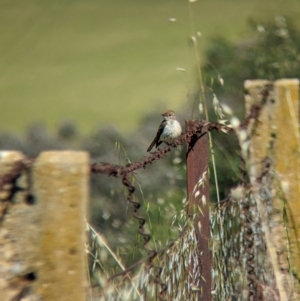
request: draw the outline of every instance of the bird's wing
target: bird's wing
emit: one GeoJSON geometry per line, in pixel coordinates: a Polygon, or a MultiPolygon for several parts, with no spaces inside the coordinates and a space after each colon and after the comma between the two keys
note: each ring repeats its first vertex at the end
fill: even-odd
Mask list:
{"type": "Polygon", "coordinates": [[[151,149],[152,149],[154,145],[156,145],[156,149],[162,142],[160,141],[160,137],[163,131],[166,124],[166,122],[167,121],[163,120],[160,125],[158,129],[157,133],[154,139],[150,145],[147,150],[147,152],[151,151],[151,149]]]}

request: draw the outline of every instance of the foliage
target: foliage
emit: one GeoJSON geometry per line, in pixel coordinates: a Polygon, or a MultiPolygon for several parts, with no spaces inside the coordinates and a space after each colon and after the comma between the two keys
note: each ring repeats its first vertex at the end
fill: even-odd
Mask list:
{"type": "MultiPolygon", "coordinates": [[[[63,150],[70,149],[87,151],[91,157],[91,163],[98,162],[108,162],[114,164],[125,164],[131,161],[137,161],[146,155],[146,150],[157,129],[158,124],[161,120],[160,114],[154,112],[143,119],[141,128],[126,135],[121,134],[119,130],[111,126],[100,128],[87,135],[80,135],[75,122],[65,121],[58,126],[57,133],[51,133],[41,124],[37,123],[30,126],[23,137],[6,132],[0,133],[0,150],[19,150],[29,157],[35,157],[44,150],[63,150]]],[[[147,172],[141,172],[133,178],[136,189],[135,197],[143,205],[139,213],[147,219],[146,229],[152,234],[151,247],[157,249],[163,246],[166,241],[176,236],[176,231],[170,228],[172,218],[182,207],[182,200],[185,196],[185,182],[183,162],[180,150],[173,150],[170,156],[155,163],[147,169],[147,172]]],[[[107,239],[110,246],[114,251],[122,256],[125,263],[130,263],[144,254],[141,238],[137,233],[138,222],[132,216],[133,207],[127,203],[126,194],[120,180],[102,175],[91,175],[89,218],[93,226],[107,239]]]]}
{"type": "Polygon", "coordinates": [[[234,44],[223,37],[216,37],[212,40],[209,48],[206,54],[206,63],[204,67],[204,72],[207,85],[217,94],[219,98],[225,98],[229,102],[242,108],[241,100],[243,96],[243,92],[241,88],[247,79],[262,79],[275,80],[281,78],[300,78],[300,31],[294,24],[293,19],[287,17],[279,16],[272,20],[257,21],[250,19],[248,23],[250,31],[248,37],[234,44]],[[220,83],[219,78],[224,80],[224,86],[220,83]]]}
{"type": "MultiPolygon", "coordinates": [[[[191,5],[195,14],[194,23],[195,27],[202,32],[201,50],[204,51],[207,44],[206,38],[220,31],[231,38],[238,38],[239,33],[245,28],[244,20],[251,14],[255,14],[267,5],[258,0],[244,1],[205,0],[192,2],[179,0],[169,1],[110,0],[97,1],[93,0],[79,1],[30,1],[16,0],[12,2],[0,0],[0,77],[0,97],[1,101],[0,128],[11,129],[22,132],[28,122],[44,120],[53,131],[59,122],[66,117],[77,120],[81,130],[87,131],[101,123],[112,122],[128,130],[137,126],[140,118],[149,107],[153,108],[162,100],[168,102],[168,106],[177,110],[185,99],[186,91],[185,85],[190,79],[189,74],[193,55],[187,50],[186,37],[190,30],[187,7],[191,5]],[[176,71],[177,67],[183,68],[189,72],[176,71]]],[[[273,0],[271,6],[273,10],[283,0],[273,0]]],[[[292,10],[294,5],[284,5],[292,10]]]]}
{"type": "MultiPolygon", "coordinates": [[[[206,60],[203,70],[207,93],[208,102],[209,118],[211,120],[218,118],[214,111],[214,101],[217,97],[220,102],[225,103],[234,108],[234,114],[241,118],[245,117],[243,97],[244,97],[242,88],[245,80],[252,79],[262,79],[275,80],[281,78],[300,78],[300,30],[294,25],[293,18],[278,16],[272,20],[256,21],[251,18],[248,23],[249,29],[249,35],[235,44],[231,42],[222,36],[213,38],[206,53],[206,60]]],[[[238,181],[238,170],[239,160],[237,156],[239,152],[238,142],[233,135],[221,135],[212,132],[215,149],[216,161],[218,173],[218,181],[221,199],[227,195],[231,186],[238,181]]],[[[214,179],[215,178],[211,177],[212,184],[211,186],[212,200],[216,199],[216,195],[214,179]]]]}
{"type": "MultiPolygon", "coordinates": [[[[243,80],[247,79],[262,78],[276,79],[283,75],[290,76],[299,76],[300,32],[293,25],[292,20],[278,17],[272,22],[260,22],[250,21],[251,33],[249,38],[235,45],[220,37],[213,40],[206,54],[207,62],[204,67],[204,72],[207,90],[212,92],[208,104],[210,120],[217,120],[213,99],[217,96],[223,103],[227,99],[230,104],[234,104],[239,101],[234,113],[238,115],[241,106],[243,80]],[[221,85],[220,78],[224,79],[225,85],[221,85]]],[[[92,162],[108,162],[116,164],[122,164],[139,159],[146,154],[145,150],[153,137],[161,118],[155,111],[142,118],[140,128],[125,135],[121,134],[115,127],[109,126],[97,129],[85,136],[81,135],[75,123],[69,120],[62,122],[58,127],[57,134],[50,134],[42,124],[34,124],[29,127],[23,138],[6,132],[0,133],[0,149],[13,149],[20,150],[29,156],[37,156],[42,150],[57,149],[81,149],[90,152],[92,162]]],[[[185,150],[183,146],[180,150],[174,150],[170,156],[148,168],[147,172],[140,172],[135,180],[135,184],[138,189],[137,196],[143,203],[143,212],[148,220],[149,230],[154,236],[155,247],[157,248],[174,235],[169,226],[172,218],[182,206],[182,201],[185,197],[185,171],[182,163],[185,159],[185,150]]],[[[136,223],[131,216],[132,209],[127,204],[123,189],[118,181],[99,175],[92,175],[91,182],[91,194],[90,215],[92,223],[99,231],[107,237],[111,246],[123,254],[127,254],[129,262],[132,251],[132,244],[128,250],[126,242],[135,241],[134,250],[138,250],[134,256],[140,256],[141,242],[133,237],[136,235],[136,223]]],[[[238,167],[239,161],[236,155],[238,151],[238,143],[236,137],[212,132],[214,144],[220,195],[221,200],[228,195],[230,187],[238,182],[238,167]]],[[[214,180],[211,176],[211,194],[213,202],[217,199],[214,180]]],[[[183,109],[179,117],[188,116],[187,110],[183,109]]],[[[199,96],[196,92],[191,97],[191,101],[199,96]]]]}
{"type": "MultiPolygon", "coordinates": [[[[207,63],[204,67],[204,71],[207,90],[214,91],[211,95],[211,103],[208,107],[211,121],[216,118],[213,101],[216,95],[223,101],[227,99],[230,104],[241,106],[242,92],[241,88],[245,79],[266,78],[272,80],[283,77],[299,77],[300,32],[295,29],[291,20],[279,17],[273,22],[250,22],[251,36],[247,41],[234,45],[223,38],[214,38],[207,54],[207,63]],[[221,78],[225,81],[224,87],[221,78]]],[[[30,156],[37,156],[42,150],[57,149],[68,149],[85,150],[90,153],[92,162],[109,162],[115,164],[122,164],[139,159],[146,154],[145,151],[155,132],[160,121],[159,114],[154,112],[142,119],[140,128],[126,135],[122,135],[118,129],[110,126],[100,128],[87,135],[81,136],[75,123],[68,121],[61,124],[56,134],[51,134],[40,124],[32,125],[23,138],[7,133],[0,133],[0,149],[17,149],[30,156]]],[[[137,188],[136,197],[144,204],[140,214],[146,217],[148,230],[152,235],[150,248],[159,249],[169,240],[177,236],[177,227],[170,227],[173,218],[181,210],[185,193],[185,172],[184,167],[185,149],[181,148],[172,152],[170,156],[156,163],[134,177],[134,183],[137,188]]],[[[110,252],[122,257],[125,265],[137,260],[145,253],[139,236],[135,237],[137,232],[137,223],[132,217],[132,208],[126,203],[126,196],[119,181],[100,175],[91,175],[91,198],[90,211],[91,225],[106,238],[110,247],[110,252]]],[[[238,178],[238,160],[236,154],[239,146],[236,138],[216,132],[212,137],[216,147],[216,161],[221,199],[227,195],[238,178]]],[[[224,263],[227,255],[236,252],[235,245],[227,245],[232,235],[244,221],[237,201],[234,205],[226,207],[223,212],[215,212],[215,221],[212,235],[219,235],[221,247],[217,250],[220,262],[224,263]],[[232,220],[227,222],[224,213],[232,214],[232,220]],[[224,232],[220,232],[218,226],[222,225],[224,232]]],[[[237,253],[225,272],[231,275],[232,287],[240,288],[241,284],[237,282],[239,269],[232,273],[240,258],[237,253]]],[[[105,245],[90,227],[90,236],[96,241],[94,248],[105,245]]],[[[117,271],[118,265],[109,262],[109,266],[100,272],[111,274],[117,271]]],[[[234,243],[239,248],[242,238],[242,232],[234,233],[234,243]]],[[[212,179],[211,191],[212,201],[216,200],[215,186],[212,179]]],[[[219,279],[217,289],[220,294],[226,279],[219,279]]],[[[179,251],[175,247],[168,256],[174,259],[179,251]]],[[[169,270],[165,269],[162,275],[170,280],[169,270]]],[[[230,288],[226,287],[223,294],[229,294],[230,288]]],[[[215,270],[220,274],[225,271],[215,270]]],[[[244,194],[240,199],[245,199],[244,194]]],[[[94,254],[91,249],[89,254],[94,254]]],[[[191,245],[185,245],[188,249],[191,245]]]]}

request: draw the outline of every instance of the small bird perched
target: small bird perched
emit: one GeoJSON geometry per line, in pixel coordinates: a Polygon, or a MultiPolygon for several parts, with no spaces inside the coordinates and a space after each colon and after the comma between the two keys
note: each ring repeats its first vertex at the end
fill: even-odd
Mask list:
{"type": "Polygon", "coordinates": [[[167,144],[171,143],[174,139],[178,138],[181,135],[182,131],[180,124],[176,119],[176,115],[174,111],[170,110],[169,110],[162,114],[163,120],[160,125],[158,129],[157,133],[154,139],[150,145],[147,150],[149,153],[155,144],[156,148],[163,142],[167,144]]]}

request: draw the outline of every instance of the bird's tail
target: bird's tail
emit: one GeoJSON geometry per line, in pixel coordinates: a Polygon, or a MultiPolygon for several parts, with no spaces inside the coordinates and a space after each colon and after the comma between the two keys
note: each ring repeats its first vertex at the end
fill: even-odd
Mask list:
{"type": "Polygon", "coordinates": [[[155,138],[150,145],[147,150],[147,152],[150,152],[155,144],[156,142],[156,136],[155,138]]]}

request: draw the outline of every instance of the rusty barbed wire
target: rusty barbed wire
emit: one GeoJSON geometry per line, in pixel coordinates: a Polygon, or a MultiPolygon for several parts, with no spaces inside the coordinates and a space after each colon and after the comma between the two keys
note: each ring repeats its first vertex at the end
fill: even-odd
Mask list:
{"type": "MultiPolygon", "coordinates": [[[[255,280],[255,273],[254,260],[255,258],[253,249],[254,243],[253,231],[252,227],[253,221],[252,222],[251,206],[254,204],[251,204],[251,198],[247,195],[244,200],[240,204],[241,211],[243,215],[243,229],[242,238],[246,253],[246,264],[247,276],[248,284],[247,282],[248,292],[248,301],[254,301],[257,288],[255,280]]],[[[249,176],[247,167],[246,166],[246,161],[242,154],[238,154],[240,161],[239,169],[240,173],[240,177],[239,178],[241,182],[240,185],[245,189],[250,190],[249,176]]],[[[256,115],[261,109],[257,110],[255,105],[253,111],[250,115],[251,115],[254,111],[256,115]]],[[[257,117],[255,119],[257,122],[257,117]]]]}
{"type": "MultiPolygon", "coordinates": [[[[146,168],[146,166],[154,161],[162,158],[173,148],[186,143],[190,144],[194,142],[209,130],[214,130],[226,132],[232,132],[233,130],[231,127],[216,123],[210,123],[203,121],[192,125],[187,132],[183,134],[171,144],[161,149],[159,149],[154,152],[148,157],[134,163],[123,166],[112,165],[107,163],[93,164],[91,167],[91,173],[102,173],[110,175],[108,176],[122,177],[122,183],[127,188],[128,192],[127,200],[134,206],[133,217],[139,221],[138,233],[143,236],[144,242],[144,249],[151,238],[150,234],[144,232],[144,227],[146,220],[137,213],[142,205],[138,202],[133,200],[134,187],[131,183],[128,177],[137,170],[142,168],[146,168]]],[[[151,268],[156,270],[153,282],[161,287],[161,289],[158,295],[159,300],[165,300],[164,295],[168,288],[167,284],[161,281],[162,267],[153,265],[153,259],[159,254],[154,250],[145,249],[152,255],[148,259],[149,271],[151,268]]],[[[111,276],[110,279],[114,279],[116,276],[111,276]]],[[[124,274],[118,272],[118,276],[124,274]]]]}
{"type": "Polygon", "coordinates": [[[139,223],[138,232],[143,237],[144,241],[143,247],[147,250],[150,255],[148,258],[148,263],[149,269],[153,269],[157,270],[157,271],[154,278],[154,283],[160,286],[161,290],[158,295],[159,300],[164,301],[166,300],[163,298],[164,294],[167,289],[167,284],[162,281],[161,276],[162,271],[162,267],[153,265],[153,259],[158,255],[157,251],[153,250],[154,249],[150,250],[146,249],[146,245],[147,245],[151,238],[151,235],[145,232],[144,228],[145,222],[146,224],[146,219],[142,217],[138,214],[141,203],[137,202],[138,201],[133,200],[133,196],[135,189],[128,177],[129,177],[129,174],[123,175],[122,184],[127,188],[128,192],[127,199],[134,207],[133,213],[133,217],[138,220],[139,223]]]}
{"type": "Polygon", "coordinates": [[[16,161],[13,168],[7,173],[0,177],[0,191],[5,190],[5,186],[8,185],[12,184],[20,175],[22,171],[25,167],[26,165],[24,161],[22,160],[18,160],[20,161],[16,161]]]}
{"type": "MultiPolygon", "coordinates": [[[[251,198],[247,195],[243,201],[241,201],[240,205],[242,216],[243,229],[242,232],[242,239],[246,254],[246,266],[247,276],[248,284],[247,282],[248,292],[248,301],[256,301],[255,297],[257,289],[255,278],[255,271],[254,260],[255,258],[253,249],[254,245],[253,229],[252,227],[253,223],[251,211],[251,198]]],[[[246,190],[250,190],[249,176],[245,158],[240,154],[238,154],[240,161],[239,169],[240,173],[240,179],[242,187],[246,190]]],[[[257,115],[261,110],[261,106],[258,110],[254,105],[253,109],[250,113],[251,116],[254,111],[257,115]]],[[[253,115],[255,121],[256,123],[259,116],[253,115]]],[[[247,126],[246,124],[242,126],[247,126]]]]}
{"type": "Polygon", "coordinates": [[[18,192],[24,189],[16,185],[16,181],[20,176],[22,171],[24,170],[25,166],[24,162],[21,160],[18,161],[16,161],[12,169],[1,177],[0,178],[0,223],[3,221],[4,217],[7,212],[10,203],[14,195],[18,192]]]}
{"type": "Polygon", "coordinates": [[[91,165],[91,173],[102,173],[107,174],[110,176],[119,177],[123,177],[128,174],[132,174],[139,169],[146,168],[146,166],[163,157],[174,148],[185,143],[189,143],[193,136],[203,134],[201,130],[205,127],[209,131],[215,130],[230,133],[234,131],[232,127],[228,126],[218,123],[209,123],[205,121],[199,121],[199,123],[195,124],[187,131],[169,145],[152,153],[147,157],[137,162],[132,163],[124,166],[115,165],[107,163],[95,163],[91,165]]]}
{"type": "Polygon", "coordinates": [[[166,300],[164,297],[166,290],[167,292],[168,285],[164,282],[162,281],[161,277],[163,269],[161,266],[156,266],[152,265],[152,269],[153,268],[157,270],[154,279],[154,283],[160,286],[161,288],[161,289],[158,294],[158,296],[159,300],[163,301],[167,301],[166,300]]]}
{"type": "MultiPolygon", "coordinates": [[[[254,246],[255,239],[254,234],[254,229],[252,229],[256,227],[253,217],[254,211],[257,210],[256,206],[253,202],[251,196],[251,184],[249,180],[249,176],[245,158],[241,155],[239,155],[240,161],[241,162],[239,168],[241,175],[240,180],[245,189],[249,189],[247,195],[245,199],[241,204],[241,209],[243,213],[244,218],[243,227],[244,225],[243,238],[247,255],[246,258],[247,275],[248,283],[248,300],[253,301],[257,300],[259,293],[257,282],[258,277],[255,270],[254,259],[255,261],[254,246]]],[[[256,130],[257,126],[259,122],[259,116],[263,108],[267,103],[267,101],[271,94],[274,88],[273,83],[267,83],[262,89],[259,94],[260,98],[260,103],[252,105],[248,115],[245,119],[241,124],[240,127],[247,129],[252,119],[254,122],[250,132],[248,133],[249,137],[248,139],[253,136],[256,130]]],[[[261,178],[256,179],[259,181],[264,176],[264,172],[262,172],[261,178]]]]}
{"type": "Polygon", "coordinates": [[[246,259],[247,271],[248,286],[249,292],[249,301],[253,301],[255,296],[256,288],[255,276],[254,259],[254,254],[253,250],[254,242],[252,224],[253,223],[250,212],[250,206],[249,202],[245,202],[242,204],[242,208],[245,216],[244,225],[244,231],[243,236],[245,243],[247,255],[246,259]]]}
{"type": "Polygon", "coordinates": [[[258,117],[260,113],[263,106],[255,104],[251,106],[249,114],[247,115],[245,119],[241,122],[240,127],[245,128],[248,126],[251,120],[255,120],[256,122],[258,121],[258,117]]]}
{"type": "Polygon", "coordinates": [[[135,189],[131,182],[128,178],[128,175],[125,175],[122,180],[123,185],[127,188],[128,192],[127,199],[134,207],[133,213],[133,217],[139,221],[138,233],[143,236],[144,242],[144,248],[150,240],[151,238],[150,234],[145,233],[144,228],[146,221],[145,219],[138,215],[139,207],[140,209],[141,205],[139,202],[133,200],[133,196],[135,189]]]}
{"type": "MultiPolygon", "coordinates": [[[[144,240],[143,246],[146,247],[152,236],[144,231],[144,226],[147,220],[139,215],[139,210],[142,204],[133,199],[135,188],[129,178],[135,172],[140,169],[145,169],[148,164],[152,164],[153,162],[162,158],[174,148],[185,143],[190,144],[193,139],[199,139],[203,133],[203,132],[216,130],[217,132],[231,133],[235,130],[230,126],[219,123],[211,123],[204,121],[200,121],[192,125],[190,129],[169,145],[152,153],[147,157],[137,162],[123,166],[102,162],[104,163],[95,163],[90,165],[90,172],[94,174],[105,174],[109,176],[120,177],[122,178],[122,183],[127,190],[127,200],[134,206],[133,217],[138,220],[139,224],[138,229],[138,233],[142,235],[144,240]]],[[[21,173],[24,168],[30,167],[35,159],[27,159],[27,158],[18,162],[13,170],[0,178],[0,190],[8,184],[13,182],[21,173]]],[[[156,266],[152,264],[154,258],[161,253],[160,251],[148,250],[149,254],[146,258],[150,267],[156,270],[154,279],[154,283],[160,285],[161,289],[159,295],[160,300],[164,300],[162,298],[167,290],[167,286],[161,279],[162,267],[156,266]]],[[[262,106],[253,105],[250,110],[249,114],[241,124],[240,127],[245,127],[249,124],[250,120],[257,120],[262,106]]],[[[108,280],[113,279],[128,272],[131,268],[111,276],[108,280]]],[[[144,262],[145,259],[137,263],[132,265],[132,267],[144,262]]],[[[167,245],[165,249],[172,246],[173,243],[167,245]]],[[[229,198],[224,202],[225,203],[229,202],[229,198]]]]}
{"type": "Polygon", "coordinates": [[[251,121],[254,121],[251,131],[248,135],[253,136],[259,122],[259,116],[263,108],[267,103],[268,98],[272,96],[272,92],[274,89],[274,84],[270,82],[266,84],[265,84],[259,94],[260,98],[260,102],[257,104],[252,104],[249,110],[248,114],[242,122],[241,121],[240,127],[245,129],[249,126],[251,121]]]}
{"type": "MultiPolygon", "coordinates": [[[[253,220],[253,216],[257,213],[257,209],[251,197],[251,186],[248,167],[246,160],[241,151],[238,155],[240,161],[239,170],[240,174],[239,178],[240,182],[238,186],[232,189],[243,191],[244,197],[240,195],[235,201],[231,193],[214,207],[215,211],[212,221],[212,232],[215,227],[222,233],[218,239],[221,246],[218,255],[222,263],[223,268],[219,269],[217,267],[216,272],[220,272],[226,280],[225,283],[220,282],[216,282],[216,286],[218,298],[224,299],[231,298],[230,293],[233,291],[241,291],[243,287],[236,287],[234,277],[231,277],[232,273],[232,268],[231,264],[235,264],[239,265],[241,260],[240,255],[244,253],[245,265],[242,270],[246,270],[248,297],[246,298],[250,301],[259,301],[261,296],[260,292],[261,288],[258,284],[258,277],[255,265],[255,256],[258,246],[256,246],[254,230],[258,233],[259,222],[253,220]],[[234,235],[230,229],[226,229],[228,226],[226,221],[229,216],[238,224],[241,226],[241,230],[240,235],[234,235]],[[238,251],[234,250],[234,246],[241,249],[238,251]],[[220,229],[217,225],[218,223],[222,224],[220,229]],[[238,216],[233,213],[237,210],[238,216]],[[228,240],[232,242],[227,246],[228,240]]],[[[254,134],[259,122],[259,116],[270,95],[273,88],[273,84],[266,84],[260,92],[260,104],[254,104],[250,107],[249,112],[245,119],[241,122],[237,131],[242,130],[247,130],[248,134],[248,140],[254,134]]],[[[243,294],[237,294],[238,300],[244,300],[243,294]]]]}

